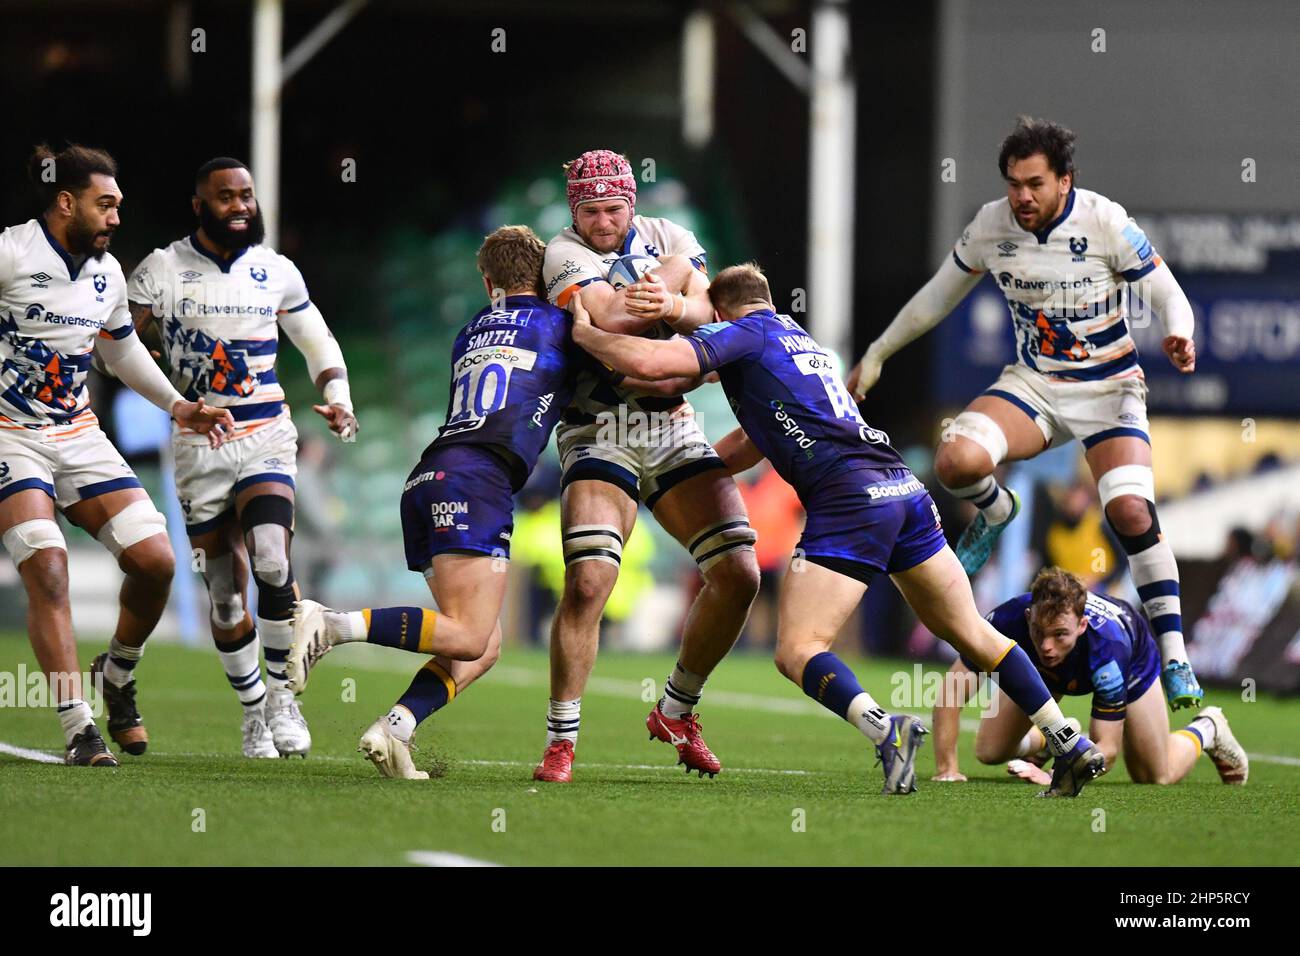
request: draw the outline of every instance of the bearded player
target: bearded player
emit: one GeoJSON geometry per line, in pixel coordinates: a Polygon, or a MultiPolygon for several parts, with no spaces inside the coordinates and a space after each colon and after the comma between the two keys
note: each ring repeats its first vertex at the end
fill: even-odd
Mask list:
{"type": "Polygon", "coordinates": [[[1007,196],[982,207],[939,270],[872,344],[847,381],[858,400],[878,380],[884,360],[943,320],[988,271],[994,273],[1008,303],[1017,339],[1017,360],[946,429],[935,459],[935,473],[947,490],[980,510],[957,544],[957,555],[970,575],[985,565],[1000,534],[1021,509],[1017,495],[996,482],[993,471],[1002,462],[1033,458],[1051,445],[1076,439],[1082,443],[1107,519],[1127,555],[1132,578],[1159,643],[1164,692],[1172,709],[1198,705],[1204,696],[1187,659],[1182,631],[1178,567],[1156,516],[1144,377],[1130,332],[1124,285],[1133,284],[1164,325],[1163,351],[1181,373],[1195,368],[1194,321],[1190,304],[1169,269],[1122,206],[1092,191],[1075,188],[1074,133],[1054,123],[1023,118],[1002,144],[998,165],[1007,185],[1007,196]]]}
{"type": "MultiPolygon", "coordinates": [[[[679,659],[646,723],[652,737],[673,744],[688,772],[716,774],[722,766],[704,742],[695,708],[709,674],[735,643],[758,588],[759,575],[747,513],[735,483],[706,440],[681,392],[696,383],[683,377],[674,388],[632,388],[591,369],[580,373],[574,402],[564,413],[556,432],[562,467],[562,519],[565,586],[551,632],[551,695],[547,717],[547,747],[533,777],[541,781],[570,782],[580,723],[581,695],[594,664],[603,609],[618,577],[622,547],[633,530],[639,503],[644,503],[659,523],[690,552],[702,574],[703,586],[686,616],[679,659]],[[647,440],[608,425],[633,416],[655,416],[665,427],[648,429],[647,440]]],[[[712,320],[705,275],[706,254],[692,233],[669,220],[635,215],[636,181],[626,157],[608,150],[590,150],[565,166],[572,224],[548,243],[543,272],[547,297],[563,309],[578,291],[595,325],[611,332],[660,338],[686,333],[712,320]],[[612,266],[626,255],[658,260],[641,282],[617,289],[608,279],[612,266]]]]}
{"type": "MultiPolygon", "coordinates": [[[[1016,641],[1036,665],[1053,697],[1092,695],[1090,735],[1112,767],[1121,751],[1130,777],[1136,783],[1173,784],[1186,777],[1203,752],[1213,761],[1223,783],[1242,785],[1248,778],[1249,760],[1219,707],[1206,707],[1185,727],[1172,733],[1157,680],[1160,669],[1159,653],[1146,620],[1122,600],[1089,592],[1077,577],[1056,567],[1038,573],[1030,592],[1013,598],[993,610],[986,618],[1000,633],[1016,641]]],[[[1042,734],[997,690],[1002,704],[980,719],[975,748],[977,759],[986,765],[1010,761],[1007,771],[1032,783],[1047,783],[1047,774],[1037,766],[1045,746],[1042,734]]],[[[963,781],[956,753],[961,708],[973,686],[971,664],[960,658],[949,669],[956,679],[944,681],[942,698],[934,713],[936,780],[963,781]]]]}
{"type": "Polygon", "coordinates": [[[797,561],[782,579],[778,610],[776,665],[787,678],[874,743],[884,771],[883,793],[903,795],[915,791],[915,758],[927,731],[917,717],[887,713],[831,649],[846,620],[876,577],[886,573],[929,629],[998,677],[1002,687],[1043,734],[1057,758],[1047,796],[1074,796],[1106,768],[1100,751],[1070,727],[1024,651],[980,618],[965,574],[945,540],[934,502],[881,432],[866,425],[838,376],[836,361],[789,316],[775,314],[767,279],[755,265],[724,268],[708,289],[720,320],[667,342],[597,330],[583,309],[585,293],[575,296],[573,340],[610,368],[650,380],[717,372],[740,427],[716,445],[732,473],[746,470],[765,458],[796,491],[807,514],[797,561]]]}
{"type": "Polygon", "coordinates": [[[41,216],[0,233],[0,535],[26,590],[29,639],[41,668],[50,682],[65,739],[67,764],[117,767],[85,701],[70,614],[66,542],[55,519],[55,509],[110,550],[124,574],[118,622],[107,652],[96,657],[92,666],[107,705],[109,734],[128,754],[144,754],[149,738],[136,704],[135,669],[166,603],[175,565],[163,517],[152,504],[133,472],[100,428],[90,406],[85,378],[95,356],[126,384],[208,442],[221,442],[220,424],[231,424],[229,413],[184,399],[168,382],[134,332],[128,309],[125,277],[108,248],[119,222],[122,199],[114,159],[104,151],[72,144],[58,153],[39,146],[29,159],[29,174],[44,204],[41,216]]]}
{"type": "Polygon", "coordinates": [[[321,313],[311,301],[301,274],[292,261],[263,244],[264,229],[249,169],[237,159],[216,158],[198,168],[191,205],[198,221],[195,232],[149,254],[131,275],[129,293],[132,315],[140,333],[156,320],[173,381],[187,397],[227,409],[234,423],[225,446],[213,450],[191,429],[178,425],[173,434],[176,484],[192,549],[203,556],[201,571],[210,596],[212,633],[224,671],[243,707],[242,750],[247,758],[306,755],[311,745],[310,732],[283,672],[292,634],[292,608],[298,596],[290,560],[294,510],[297,433],[275,371],[279,334],[282,330],[303,355],[314,384],[323,393],[323,404],[312,407],[341,439],[348,442],[357,432],[343,356],[321,313]],[[256,625],[245,605],[250,567],[258,593],[256,625]],[[261,655],[266,659],[266,681],[261,676],[261,655]]]}

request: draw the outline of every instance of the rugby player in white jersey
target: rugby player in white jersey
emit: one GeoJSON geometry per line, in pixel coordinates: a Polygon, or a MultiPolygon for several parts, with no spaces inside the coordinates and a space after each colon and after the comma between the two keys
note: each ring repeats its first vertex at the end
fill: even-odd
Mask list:
{"type": "Polygon", "coordinates": [[[348,442],[357,431],[342,352],[307,290],[298,268],[287,258],[263,244],[264,230],[250,172],[240,160],[218,157],[198,168],[191,203],[199,224],[195,232],[149,254],[132,273],[128,292],[132,317],[140,333],[156,320],[173,382],[190,398],[228,409],[235,423],[223,448],[211,449],[191,430],[179,424],[173,435],[177,487],[192,548],[204,557],[200,568],[211,598],[210,626],[223,668],[243,707],[243,754],[249,757],[306,756],[311,744],[310,732],[283,672],[292,634],[293,606],[298,597],[290,560],[298,436],[274,368],[281,329],[305,357],[308,370],[325,403],[313,407],[341,439],[348,442]],[[256,625],[245,606],[250,566],[258,592],[256,625]],[[266,659],[266,681],[261,676],[261,655],[266,659]]]}
{"type": "Polygon", "coordinates": [[[999,167],[1007,185],[1007,196],[982,207],[936,274],[903,308],[851,372],[848,384],[859,401],[879,377],[885,360],[938,323],[975,287],[986,270],[994,275],[1007,300],[1015,328],[1017,360],[946,429],[934,461],[937,478],[952,494],[975,505],[980,512],[958,541],[957,554],[970,575],[985,564],[999,535],[1019,511],[1019,497],[996,482],[993,470],[1002,462],[1032,458],[1051,445],[1077,439],[1082,443],[1107,519],[1126,552],[1133,581],[1159,643],[1163,691],[1172,709],[1199,705],[1204,695],[1188,663],[1182,631],[1178,567],[1157,520],[1144,377],[1130,332],[1124,285],[1130,283],[1163,324],[1163,350],[1180,373],[1195,370],[1194,321],[1190,304],[1169,269],[1122,206],[1094,192],[1075,187],[1074,133],[1054,123],[1022,117],[1000,148],[999,167]]]}
{"type": "MultiPolygon", "coordinates": [[[[709,674],[734,644],[758,589],[759,573],[753,547],[755,537],[735,483],[705,438],[681,394],[700,380],[682,379],[657,384],[630,381],[594,366],[580,373],[576,395],[556,431],[563,470],[562,519],[565,588],[552,624],[547,746],[533,777],[548,782],[569,782],[580,722],[581,695],[596,659],[601,615],[618,576],[622,546],[632,531],[639,502],[644,502],[661,526],[688,549],[700,569],[704,584],[686,616],[679,659],[646,723],[651,736],[674,746],[687,772],[717,774],[721,764],[703,741],[694,709],[709,674]],[[619,420],[651,425],[640,429],[615,427],[619,420]]],[[[606,331],[666,338],[713,321],[705,274],[705,251],[689,231],[668,220],[635,215],[636,181],[626,157],[608,150],[591,150],[565,165],[572,225],[548,242],[543,269],[546,296],[563,309],[579,289],[595,324],[606,331]],[[620,289],[608,282],[611,265],[628,254],[658,260],[658,266],[640,281],[620,289]]]]}
{"type": "Polygon", "coordinates": [[[107,250],[121,217],[116,164],[108,153],[74,144],[55,154],[42,145],[29,158],[29,173],[44,206],[39,217],[0,233],[0,535],[26,590],[29,640],[50,685],[66,740],[65,762],[80,765],[117,767],[85,701],[70,614],[66,542],[55,519],[55,510],[106,546],[124,573],[118,622],[107,652],[96,657],[92,668],[107,704],[110,734],[127,753],[143,754],[149,740],[136,705],[135,668],[166,603],[175,564],[164,521],[90,409],[86,376],[95,355],[125,384],[216,445],[222,440],[217,425],[231,423],[229,413],[184,399],[167,381],[135,334],[127,307],[126,284],[120,265],[107,250]]]}

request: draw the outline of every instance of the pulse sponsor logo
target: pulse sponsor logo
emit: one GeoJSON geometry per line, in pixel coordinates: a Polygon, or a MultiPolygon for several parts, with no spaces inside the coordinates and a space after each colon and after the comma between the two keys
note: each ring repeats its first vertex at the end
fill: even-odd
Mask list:
{"type": "Polygon", "coordinates": [[[810,460],[813,456],[812,449],[817,443],[817,439],[810,437],[799,423],[785,411],[783,403],[779,401],[773,401],[771,405],[775,420],[784,432],[786,438],[792,441],[801,449],[805,451],[805,457],[810,460]]]}
{"type": "Polygon", "coordinates": [[[543,425],[543,418],[554,402],[554,392],[540,396],[537,407],[531,417],[528,426],[531,429],[540,429],[543,425]]]}

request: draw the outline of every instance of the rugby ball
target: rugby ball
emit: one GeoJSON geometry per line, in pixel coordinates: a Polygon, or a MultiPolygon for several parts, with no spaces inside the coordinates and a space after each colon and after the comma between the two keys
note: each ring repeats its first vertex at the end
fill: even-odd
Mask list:
{"type": "Polygon", "coordinates": [[[607,281],[617,290],[623,289],[637,282],[648,271],[656,267],[660,264],[657,259],[638,255],[627,255],[619,258],[612,264],[607,275],[607,281]]]}

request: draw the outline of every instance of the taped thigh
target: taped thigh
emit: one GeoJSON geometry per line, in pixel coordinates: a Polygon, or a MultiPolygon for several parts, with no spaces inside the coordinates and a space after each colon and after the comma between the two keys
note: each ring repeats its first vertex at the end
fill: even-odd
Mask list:
{"type": "Polygon", "coordinates": [[[620,567],[623,542],[620,530],[614,526],[598,525],[574,525],[563,533],[562,548],[566,566],[583,561],[594,560],[602,561],[620,567]]]}
{"type": "Polygon", "coordinates": [[[706,572],[711,567],[734,552],[742,550],[753,551],[758,537],[745,516],[730,516],[701,531],[690,544],[688,549],[702,572],[706,572]]]}
{"type": "Polygon", "coordinates": [[[1155,502],[1153,469],[1149,466],[1136,464],[1128,464],[1112,468],[1099,477],[1097,486],[1101,504],[1103,508],[1111,501],[1123,495],[1134,495],[1145,499],[1150,502],[1155,502]]]}
{"type": "Polygon", "coordinates": [[[15,525],[3,534],[3,544],[17,567],[41,550],[51,548],[67,550],[66,542],[56,521],[45,518],[28,520],[15,525]]]}
{"type": "Polygon", "coordinates": [[[159,534],[166,534],[166,519],[147,498],[130,503],[105,523],[96,537],[115,558],[119,558],[124,551],[143,540],[159,534]]]}
{"type": "Polygon", "coordinates": [[[960,413],[944,431],[942,437],[942,441],[952,441],[958,436],[963,437],[977,444],[987,452],[995,466],[1006,458],[1008,447],[1007,438],[996,422],[988,415],[980,412],[967,410],[960,413]]]}

